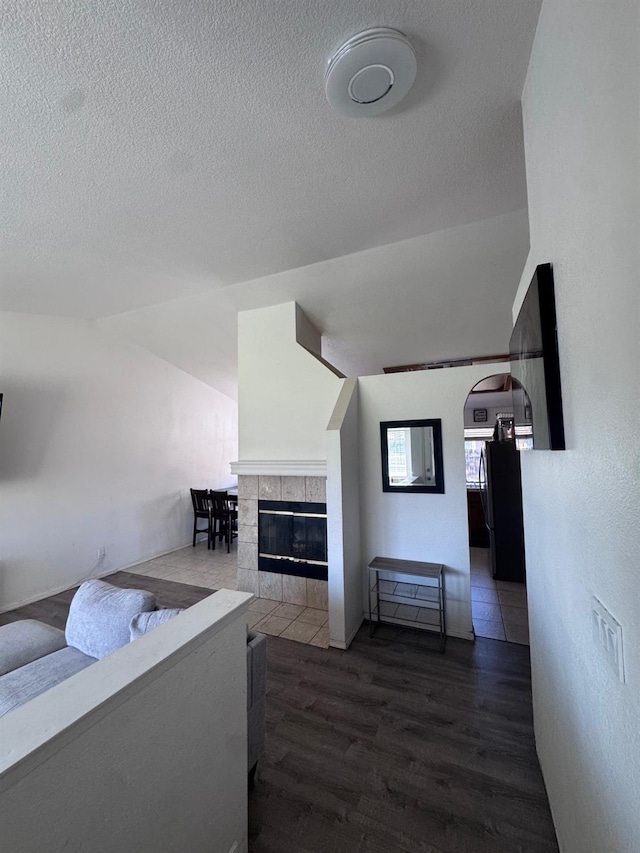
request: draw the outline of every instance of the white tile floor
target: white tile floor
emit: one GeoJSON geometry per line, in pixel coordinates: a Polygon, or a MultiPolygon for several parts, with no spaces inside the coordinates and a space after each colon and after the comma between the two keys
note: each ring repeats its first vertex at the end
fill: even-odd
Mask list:
{"type": "Polygon", "coordinates": [[[215,551],[207,549],[206,540],[194,548],[190,546],[133,567],[127,570],[133,573],[146,575],[176,582],[214,589],[237,589],[237,564],[235,546],[228,555],[225,547],[217,547],[215,551]]]}
{"type": "Polygon", "coordinates": [[[527,645],[529,644],[527,599],[525,584],[493,580],[491,574],[489,549],[470,548],[472,616],[475,633],[479,636],[527,645]]]}
{"type": "MultiPolygon", "coordinates": [[[[127,569],[132,573],[150,576],[176,582],[214,589],[237,589],[237,545],[233,545],[229,554],[224,546],[208,551],[205,540],[194,547],[190,546],[127,569]]],[[[264,599],[254,599],[248,607],[248,626],[267,634],[283,637],[307,644],[328,648],[329,642],[328,615],[327,611],[264,599]]]]}
{"type": "MultiPolygon", "coordinates": [[[[470,548],[472,615],[475,632],[478,636],[529,645],[526,589],[524,584],[496,581],[491,577],[488,549],[470,548]]],[[[237,589],[237,565],[235,544],[229,555],[224,547],[217,547],[215,551],[206,549],[206,542],[199,542],[195,548],[188,547],[130,568],[130,572],[213,589],[237,589]]],[[[248,626],[262,632],[325,648],[329,645],[328,616],[326,611],[264,599],[254,599],[248,607],[248,626]]]]}

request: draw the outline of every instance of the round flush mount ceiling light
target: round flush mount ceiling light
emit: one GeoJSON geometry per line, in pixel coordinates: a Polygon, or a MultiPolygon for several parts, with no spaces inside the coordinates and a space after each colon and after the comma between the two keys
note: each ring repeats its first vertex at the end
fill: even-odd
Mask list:
{"type": "Polygon", "coordinates": [[[326,95],[330,104],[341,113],[353,117],[378,115],[399,103],[409,91],[415,79],[417,68],[415,53],[407,37],[399,31],[389,28],[380,27],[366,30],[348,39],[330,59],[326,75],[325,86],[326,95]]]}

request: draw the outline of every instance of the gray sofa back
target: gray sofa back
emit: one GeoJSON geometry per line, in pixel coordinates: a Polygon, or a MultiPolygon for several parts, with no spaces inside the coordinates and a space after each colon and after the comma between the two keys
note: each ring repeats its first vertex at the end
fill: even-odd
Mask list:
{"type": "MultiPolygon", "coordinates": [[[[0,674],[0,706],[0,717],[12,710],[17,708],[95,662],[96,658],[85,654],[71,645],[66,645],[64,632],[35,620],[21,620],[0,627],[0,674]]],[[[255,632],[249,632],[247,638],[247,653],[248,772],[254,768],[264,748],[267,662],[266,653],[266,636],[255,632]]]]}

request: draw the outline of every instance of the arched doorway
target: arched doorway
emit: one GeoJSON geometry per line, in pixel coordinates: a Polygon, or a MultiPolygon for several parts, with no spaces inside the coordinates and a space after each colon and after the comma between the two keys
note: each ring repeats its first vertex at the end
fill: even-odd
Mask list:
{"type": "Polygon", "coordinates": [[[512,378],[509,373],[490,375],[474,385],[467,398],[464,409],[464,426],[471,576],[472,617],[476,635],[499,640],[528,644],[528,614],[526,597],[519,451],[531,445],[528,437],[517,436],[513,422],[512,378]]]}

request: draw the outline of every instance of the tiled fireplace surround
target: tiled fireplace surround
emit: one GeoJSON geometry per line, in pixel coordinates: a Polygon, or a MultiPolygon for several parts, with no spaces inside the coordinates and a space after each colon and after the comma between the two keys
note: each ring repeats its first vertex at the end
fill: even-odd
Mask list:
{"type": "Polygon", "coordinates": [[[328,610],[328,581],[323,581],[268,572],[258,571],[258,500],[314,502],[326,503],[326,478],[319,476],[284,476],[238,475],[238,561],[237,590],[251,592],[260,598],[269,599],[324,610],[328,610]]]}

